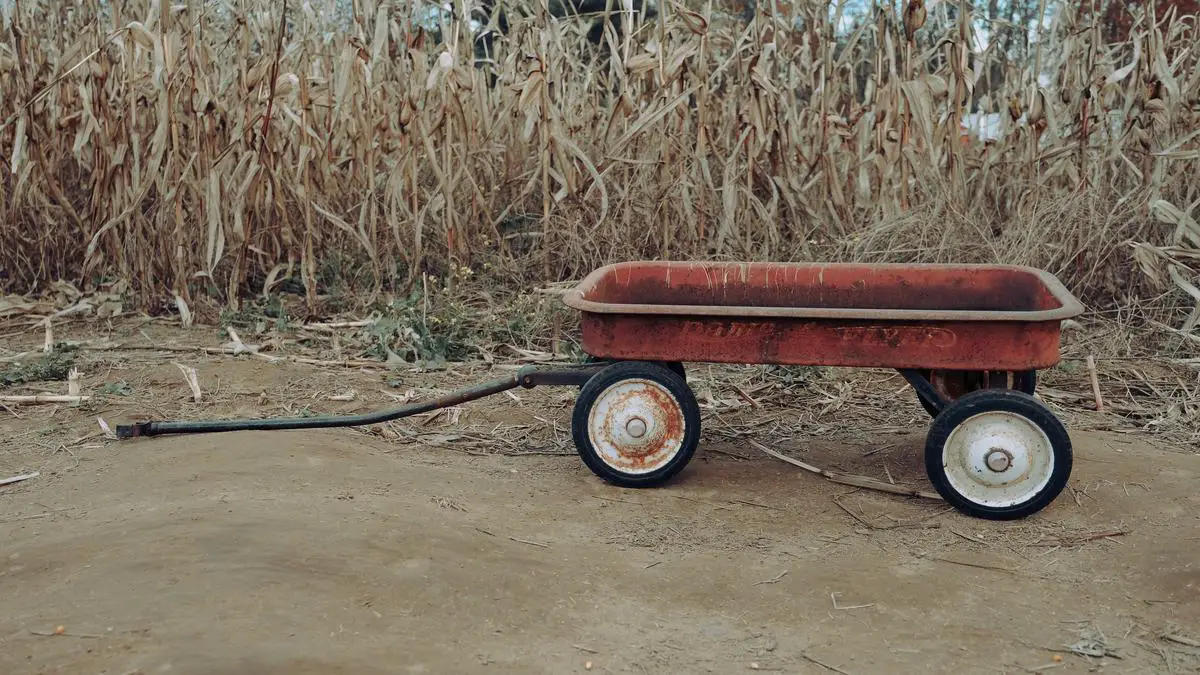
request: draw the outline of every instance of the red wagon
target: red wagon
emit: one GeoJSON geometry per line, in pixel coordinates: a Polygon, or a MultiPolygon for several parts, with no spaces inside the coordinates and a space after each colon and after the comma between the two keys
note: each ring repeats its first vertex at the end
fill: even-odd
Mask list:
{"type": "Polygon", "coordinates": [[[582,313],[582,345],[592,362],[575,368],[547,369],[528,367],[509,377],[396,410],[359,416],[202,422],[146,422],[117,428],[121,437],[191,432],[329,427],[377,423],[467,401],[518,386],[571,385],[582,387],[573,411],[573,440],[584,463],[598,476],[623,487],[656,487],[676,475],[690,460],[700,441],[700,410],[687,383],[684,362],[889,368],[901,371],[933,419],[924,450],[927,473],[940,495],[961,511],[980,518],[1007,519],[1026,517],[1051,503],[1065,486],[1072,468],[1072,444],[1064,425],[1033,395],[1037,371],[1058,364],[1061,321],[1081,314],[1083,307],[1053,275],[1032,268],[994,265],[945,265],[626,262],[599,268],[566,294],[563,302],[582,313]]]}

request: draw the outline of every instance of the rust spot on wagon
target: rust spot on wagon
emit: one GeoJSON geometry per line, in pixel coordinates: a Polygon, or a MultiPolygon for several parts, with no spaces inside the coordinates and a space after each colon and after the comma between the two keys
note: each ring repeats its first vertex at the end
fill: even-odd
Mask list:
{"type": "Polygon", "coordinates": [[[713,339],[736,338],[742,338],[754,335],[769,333],[773,328],[773,324],[769,322],[702,321],[686,321],[683,326],[683,332],[688,335],[696,337],[713,339]]]}
{"type": "Polygon", "coordinates": [[[875,326],[858,326],[833,328],[834,332],[844,341],[852,341],[876,345],[884,345],[893,349],[910,344],[938,348],[949,348],[957,342],[957,336],[951,329],[923,326],[895,326],[877,325],[875,326]]]}

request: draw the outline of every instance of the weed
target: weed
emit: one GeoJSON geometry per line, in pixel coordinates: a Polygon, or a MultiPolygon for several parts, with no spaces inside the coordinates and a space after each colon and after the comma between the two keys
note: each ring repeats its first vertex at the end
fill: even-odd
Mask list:
{"type": "Polygon", "coordinates": [[[11,386],[36,382],[63,381],[67,380],[70,372],[76,361],[77,351],[74,347],[64,344],[58,344],[51,353],[43,355],[30,362],[17,362],[4,369],[0,370],[0,385],[11,386]]]}

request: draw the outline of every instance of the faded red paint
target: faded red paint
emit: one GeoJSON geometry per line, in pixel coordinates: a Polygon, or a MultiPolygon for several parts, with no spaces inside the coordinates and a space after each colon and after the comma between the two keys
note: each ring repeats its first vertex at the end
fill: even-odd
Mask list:
{"type": "Polygon", "coordinates": [[[1082,306],[1053,276],[1039,270],[1008,266],[633,262],[598,269],[565,296],[565,303],[582,312],[583,350],[600,359],[964,370],[1030,370],[1051,367],[1060,360],[1060,321],[1082,313],[1082,306]]]}

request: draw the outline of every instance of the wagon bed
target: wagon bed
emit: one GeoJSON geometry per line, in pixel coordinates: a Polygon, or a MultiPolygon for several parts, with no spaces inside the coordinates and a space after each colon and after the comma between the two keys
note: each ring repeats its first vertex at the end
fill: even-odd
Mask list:
{"type": "Polygon", "coordinates": [[[1028,267],[994,265],[626,262],[597,269],[563,297],[566,304],[582,313],[583,349],[595,358],[628,360],[997,371],[1023,371],[1049,368],[1059,361],[1060,321],[1080,314],[1083,306],[1050,274],[1028,267]]]}

